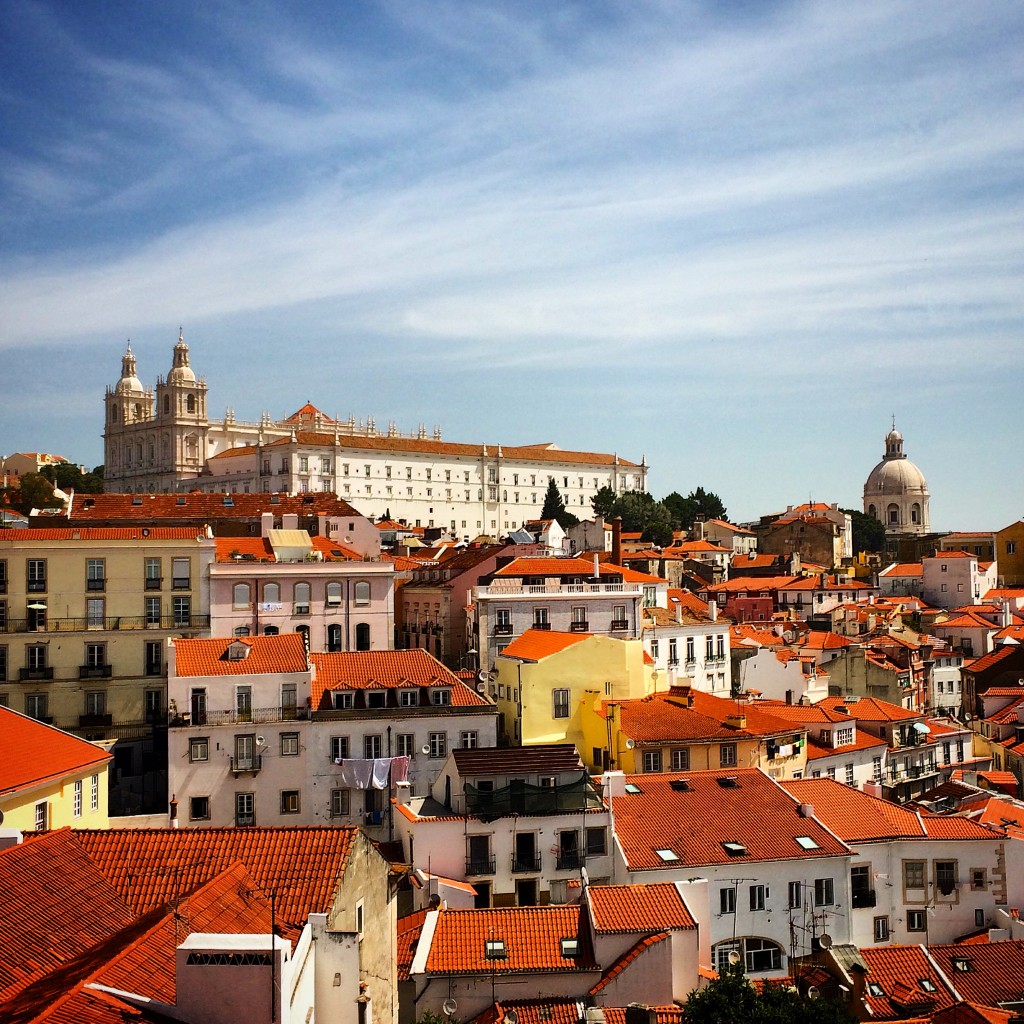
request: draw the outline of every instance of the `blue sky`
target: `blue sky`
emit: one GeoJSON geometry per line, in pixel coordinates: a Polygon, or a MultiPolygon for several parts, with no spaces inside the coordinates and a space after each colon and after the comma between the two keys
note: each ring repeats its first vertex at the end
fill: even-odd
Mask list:
{"type": "Polygon", "coordinates": [[[441,428],[449,441],[549,442],[648,458],[654,495],[702,486],[718,491],[737,520],[811,498],[856,506],[894,412],[909,454],[929,479],[934,527],[996,530],[1024,514],[1018,443],[1024,429],[1024,182],[1024,6],[1014,2],[954,4],[813,2],[261,3],[10,3],[0,6],[0,353],[3,363],[0,452],[47,449],[92,466],[101,460],[102,388],[116,381],[128,337],[146,384],[168,371],[179,323],[210,389],[210,412],[284,416],[309,399],[331,414],[441,428]]]}

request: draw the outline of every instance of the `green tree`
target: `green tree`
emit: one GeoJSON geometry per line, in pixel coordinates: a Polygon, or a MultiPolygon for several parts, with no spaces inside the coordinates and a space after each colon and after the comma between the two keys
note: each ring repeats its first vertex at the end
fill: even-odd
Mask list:
{"type": "Polygon", "coordinates": [[[567,529],[579,523],[579,518],[567,510],[563,499],[554,478],[550,476],[540,519],[552,519],[558,522],[563,529],[567,529]]]}
{"type": "Polygon", "coordinates": [[[598,490],[591,500],[592,507],[596,516],[600,516],[607,521],[614,515],[614,508],[617,498],[616,492],[610,487],[606,485],[598,490]]]}
{"type": "Polygon", "coordinates": [[[54,496],[54,489],[52,483],[43,476],[35,473],[26,473],[20,477],[20,499],[12,503],[15,508],[27,516],[33,508],[46,508],[53,507],[58,503],[54,496]]]}
{"type": "Polygon", "coordinates": [[[753,988],[745,976],[741,964],[725,966],[718,977],[700,990],[692,992],[685,1003],[682,1016],[685,1024],[735,1024],[738,1020],[748,1024],[854,1024],[855,1019],[840,1002],[825,998],[807,999],[786,984],[767,982],[760,991],[753,988]]]}
{"type": "Polygon", "coordinates": [[[77,493],[103,493],[103,466],[98,466],[88,473],[83,473],[78,466],[70,463],[61,463],[54,466],[46,466],[41,469],[41,474],[58,488],[65,491],[73,490],[77,493]]]}
{"type": "Polygon", "coordinates": [[[671,543],[674,525],[671,514],[665,505],[656,501],[648,492],[627,491],[617,497],[611,510],[611,516],[621,518],[623,530],[631,532],[639,532],[644,540],[663,546],[671,543]]]}
{"type": "Polygon", "coordinates": [[[685,497],[674,491],[663,499],[664,503],[669,509],[672,515],[683,529],[691,529],[698,515],[702,514],[708,519],[727,519],[727,510],[720,497],[713,492],[707,491],[702,487],[698,487],[685,497]]]}
{"type": "Polygon", "coordinates": [[[841,509],[841,511],[850,515],[852,526],[852,542],[854,554],[862,552],[879,553],[884,549],[885,528],[883,523],[874,517],[854,509],[841,509]]]}

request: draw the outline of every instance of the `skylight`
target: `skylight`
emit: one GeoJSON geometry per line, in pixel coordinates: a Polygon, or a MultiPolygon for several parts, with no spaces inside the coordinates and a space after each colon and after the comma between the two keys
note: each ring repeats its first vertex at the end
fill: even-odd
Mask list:
{"type": "Polygon", "coordinates": [[[884,996],[884,990],[880,984],[873,982],[868,982],[868,992],[874,997],[880,997],[884,996]]]}
{"type": "Polygon", "coordinates": [[[578,954],[578,939],[574,937],[564,937],[560,939],[561,951],[561,955],[565,958],[575,958],[578,954]]]}
{"type": "Polygon", "coordinates": [[[748,851],[747,848],[743,843],[728,841],[723,841],[721,845],[727,854],[731,857],[747,855],[748,851]]]}
{"type": "Polygon", "coordinates": [[[819,844],[809,836],[798,836],[794,839],[802,849],[809,850],[819,848],[819,844]]]}
{"type": "Polygon", "coordinates": [[[672,849],[658,849],[654,852],[665,862],[674,862],[679,861],[679,857],[672,849]]]}
{"type": "Polygon", "coordinates": [[[721,788],[739,788],[738,780],[736,776],[720,776],[715,778],[717,783],[721,788]]]}
{"type": "Polygon", "coordinates": [[[920,988],[926,992],[936,992],[937,988],[931,980],[931,978],[924,978],[918,979],[920,988]]]}
{"type": "Polygon", "coordinates": [[[506,959],[507,955],[505,944],[503,939],[489,939],[485,941],[485,959],[491,960],[506,959]]]}
{"type": "Polygon", "coordinates": [[[629,794],[641,794],[642,790],[636,784],[630,783],[625,784],[625,792],[629,794]]]}

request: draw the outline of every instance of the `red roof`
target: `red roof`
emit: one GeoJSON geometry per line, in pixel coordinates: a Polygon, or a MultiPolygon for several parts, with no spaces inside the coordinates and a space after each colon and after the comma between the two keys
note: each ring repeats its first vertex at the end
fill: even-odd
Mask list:
{"type": "MultiPolygon", "coordinates": [[[[540,576],[551,577],[570,576],[588,578],[594,578],[594,560],[583,558],[521,557],[497,570],[493,575],[497,577],[517,577],[540,576]]],[[[626,582],[643,583],[665,583],[664,579],[609,562],[603,561],[598,564],[598,573],[599,577],[616,576],[626,582]]]]}
{"type": "Polygon", "coordinates": [[[588,633],[567,633],[556,631],[547,631],[530,628],[504,648],[500,656],[535,662],[554,654],[558,653],[593,635],[588,633]]]}
{"type": "Polygon", "coordinates": [[[112,758],[112,754],[95,744],[4,707],[0,707],[0,748],[4,752],[0,762],[0,797],[15,792],[34,788],[54,780],[74,775],[96,772],[112,758]]]}
{"type": "Polygon", "coordinates": [[[320,514],[348,517],[359,515],[348,502],[329,492],[312,492],[294,495],[283,493],[205,493],[194,491],[186,494],[166,494],[138,495],[114,493],[76,495],[68,518],[73,522],[81,520],[142,520],[155,523],[162,519],[184,519],[210,521],[245,518],[257,518],[264,512],[272,512],[276,516],[295,513],[302,519],[320,514]]]}
{"type": "MultiPolygon", "coordinates": [[[[215,540],[216,561],[220,563],[247,562],[258,561],[275,563],[277,559],[269,538],[259,537],[222,537],[215,540]],[[239,560],[236,555],[243,556],[239,560]]],[[[362,555],[327,537],[314,536],[310,538],[312,551],[319,552],[325,562],[356,560],[361,560],[362,555]]]]}
{"type": "Polygon", "coordinates": [[[841,707],[846,708],[846,714],[858,721],[871,721],[882,722],[907,721],[922,718],[921,714],[900,707],[877,698],[862,696],[854,701],[842,696],[828,696],[818,703],[832,711],[841,707]]]}
{"type": "Polygon", "coordinates": [[[587,891],[591,916],[596,932],[602,934],[657,931],[696,928],[696,924],[675,885],[671,883],[607,886],[590,886],[587,891]]]}
{"type": "Polygon", "coordinates": [[[319,708],[326,692],[331,690],[451,687],[450,705],[461,707],[488,705],[488,701],[426,651],[421,649],[390,651],[313,653],[311,659],[316,669],[312,687],[312,707],[319,708]]]}
{"type": "Polygon", "coordinates": [[[50,527],[27,530],[23,529],[0,529],[0,541],[23,541],[31,544],[43,541],[77,542],[82,541],[148,541],[165,540],[196,541],[197,531],[195,527],[154,527],[76,527],[56,528],[50,527]]]}
{"type": "Polygon", "coordinates": [[[798,801],[759,770],[739,768],[728,770],[632,775],[626,781],[640,790],[612,800],[617,832],[630,871],[675,869],[686,871],[699,866],[726,863],[740,865],[769,860],[794,860],[847,855],[850,849],[813,819],[798,815],[798,801]],[[796,841],[798,837],[808,837],[815,844],[810,850],[796,841]],[[672,852],[673,860],[659,855],[658,850],[672,852]],[[679,780],[686,780],[686,789],[679,788],[679,780]]]}
{"type": "Polygon", "coordinates": [[[174,639],[176,673],[179,677],[300,673],[308,671],[307,654],[301,633],[230,638],[174,639]],[[248,650],[246,657],[230,658],[230,650],[248,650]]]}

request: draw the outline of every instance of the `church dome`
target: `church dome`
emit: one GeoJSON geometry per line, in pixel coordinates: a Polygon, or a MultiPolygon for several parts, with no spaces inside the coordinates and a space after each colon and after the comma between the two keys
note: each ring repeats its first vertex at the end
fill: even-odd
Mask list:
{"type": "Polygon", "coordinates": [[[872,495],[900,495],[912,493],[927,494],[927,483],[921,470],[905,456],[893,458],[887,456],[883,461],[876,465],[867,478],[864,489],[865,496],[872,495]]]}
{"type": "Polygon", "coordinates": [[[196,383],[196,376],[189,364],[189,349],[183,338],[183,332],[180,330],[178,341],[174,349],[173,367],[168,375],[168,384],[196,383]]]}
{"type": "Polygon", "coordinates": [[[115,394],[128,394],[137,395],[144,392],[143,386],[137,375],[136,362],[134,354],[129,343],[126,351],[122,359],[122,374],[115,387],[115,394]]]}
{"type": "Polygon", "coordinates": [[[863,492],[864,512],[885,524],[887,536],[927,533],[930,529],[929,496],[926,479],[920,469],[903,452],[903,437],[894,425],[885,438],[885,453],[883,459],[871,471],[865,483],[863,492]]]}

